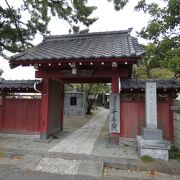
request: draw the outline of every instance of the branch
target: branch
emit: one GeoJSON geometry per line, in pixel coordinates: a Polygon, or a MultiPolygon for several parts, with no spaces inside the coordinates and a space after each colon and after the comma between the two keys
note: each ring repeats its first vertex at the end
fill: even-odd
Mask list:
{"type": "Polygon", "coordinates": [[[0,52],[0,56],[7,60],[10,60],[10,58],[4,54],[5,53],[0,52]]]}
{"type": "Polygon", "coordinates": [[[0,46],[4,47],[4,49],[5,49],[12,52],[22,52],[22,51],[17,49],[13,49],[11,46],[7,46],[4,44],[0,42],[0,46]]]}
{"type": "Polygon", "coordinates": [[[18,21],[15,16],[14,13],[7,0],[5,0],[6,3],[13,16],[14,21],[15,25],[18,30],[19,31],[17,31],[19,36],[20,36],[23,41],[24,41],[22,37],[22,35],[18,25],[17,22],[18,21]]]}

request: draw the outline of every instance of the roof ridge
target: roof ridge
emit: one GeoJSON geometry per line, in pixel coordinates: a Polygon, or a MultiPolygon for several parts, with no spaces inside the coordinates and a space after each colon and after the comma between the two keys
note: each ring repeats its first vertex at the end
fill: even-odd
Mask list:
{"type": "Polygon", "coordinates": [[[121,34],[126,33],[130,34],[130,33],[132,30],[132,28],[130,28],[126,30],[113,31],[97,32],[86,33],[78,34],[68,34],[56,35],[44,36],[43,42],[44,41],[51,40],[55,38],[55,39],[59,38],[62,39],[60,38],[64,39],[63,38],[67,39],[79,37],[87,37],[91,36],[91,38],[93,34],[95,36],[106,35],[121,34]]]}

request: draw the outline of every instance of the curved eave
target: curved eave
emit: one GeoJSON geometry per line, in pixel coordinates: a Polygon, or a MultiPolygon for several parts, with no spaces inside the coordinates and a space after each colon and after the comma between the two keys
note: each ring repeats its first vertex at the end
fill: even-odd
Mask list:
{"type": "Polygon", "coordinates": [[[141,54],[128,56],[111,56],[107,57],[107,56],[94,57],[92,56],[87,58],[83,57],[79,57],[63,58],[62,59],[56,58],[46,58],[30,59],[26,59],[18,60],[12,59],[9,61],[10,67],[11,69],[16,67],[20,65],[24,65],[27,66],[31,64],[31,65],[36,64],[42,64],[53,63],[51,64],[60,63],[58,62],[62,63],[77,62],[77,63],[82,62],[101,62],[111,62],[115,61],[120,62],[124,62],[126,61],[131,63],[132,64],[136,63],[136,62],[142,58],[142,52],[141,54]]]}

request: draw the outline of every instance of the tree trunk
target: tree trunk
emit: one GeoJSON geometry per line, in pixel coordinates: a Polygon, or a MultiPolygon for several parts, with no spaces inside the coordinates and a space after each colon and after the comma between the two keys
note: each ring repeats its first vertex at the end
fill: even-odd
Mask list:
{"type": "Polygon", "coordinates": [[[86,98],[88,105],[86,114],[88,115],[91,114],[91,111],[96,98],[98,93],[96,91],[96,95],[95,93],[93,100],[91,101],[88,100],[88,96],[87,99],[86,98]]]}

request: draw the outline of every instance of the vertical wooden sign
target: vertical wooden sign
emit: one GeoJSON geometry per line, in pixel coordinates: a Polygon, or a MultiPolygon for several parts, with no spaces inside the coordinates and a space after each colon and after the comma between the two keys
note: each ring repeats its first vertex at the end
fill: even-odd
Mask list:
{"type": "Polygon", "coordinates": [[[110,97],[110,110],[109,119],[110,117],[109,122],[109,128],[111,133],[120,133],[120,94],[111,94],[110,97]]]}

